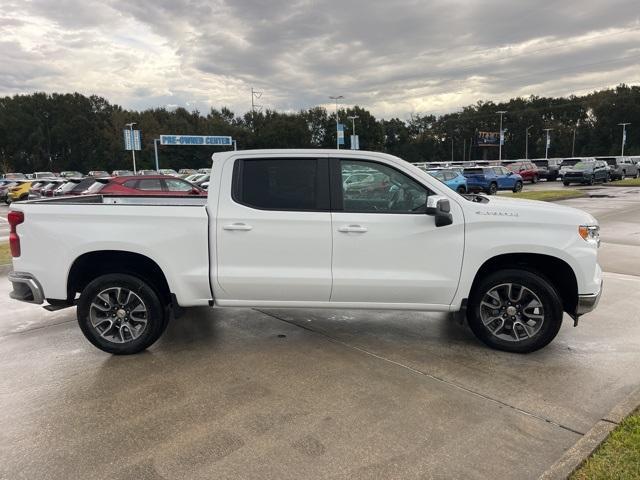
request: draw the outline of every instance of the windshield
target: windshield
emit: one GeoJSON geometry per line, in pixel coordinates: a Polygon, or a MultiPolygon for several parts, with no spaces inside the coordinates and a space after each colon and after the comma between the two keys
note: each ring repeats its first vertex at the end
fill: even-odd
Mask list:
{"type": "Polygon", "coordinates": [[[463,172],[465,176],[466,175],[480,175],[484,174],[484,172],[482,168],[465,168],[463,172]]]}
{"type": "Polygon", "coordinates": [[[573,169],[578,170],[589,170],[593,168],[594,164],[593,162],[577,162],[573,167],[573,169]]]}
{"type": "Polygon", "coordinates": [[[547,166],[549,162],[547,161],[549,160],[534,160],[533,163],[537,166],[547,166]]]}
{"type": "Polygon", "coordinates": [[[431,170],[427,172],[435,178],[441,181],[443,181],[445,180],[443,172],[439,170],[431,170]]]}
{"type": "Polygon", "coordinates": [[[580,162],[580,160],[578,159],[566,159],[562,161],[562,165],[563,167],[576,165],[576,164],[580,162]]]}

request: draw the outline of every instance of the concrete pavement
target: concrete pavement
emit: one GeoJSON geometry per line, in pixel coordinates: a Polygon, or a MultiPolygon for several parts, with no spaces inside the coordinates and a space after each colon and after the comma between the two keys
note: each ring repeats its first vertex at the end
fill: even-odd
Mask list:
{"type": "Polygon", "coordinates": [[[442,314],[396,312],[293,310],[226,310],[190,309],[184,317],[172,323],[164,337],[145,354],[129,357],[111,357],[93,348],[78,330],[73,309],[50,313],[38,307],[8,301],[8,283],[0,281],[0,478],[87,478],[144,479],[177,478],[379,478],[388,479],[435,478],[536,478],[640,383],[639,261],[633,255],[638,249],[640,195],[621,191],[611,198],[580,199],[563,202],[591,211],[601,222],[605,250],[609,244],[626,254],[619,258],[613,250],[601,257],[607,283],[598,310],[582,318],[578,329],[567,319],[555,341],[541,351],[525,356],[493,351],[478,343],[469,331],[442,314]]]}

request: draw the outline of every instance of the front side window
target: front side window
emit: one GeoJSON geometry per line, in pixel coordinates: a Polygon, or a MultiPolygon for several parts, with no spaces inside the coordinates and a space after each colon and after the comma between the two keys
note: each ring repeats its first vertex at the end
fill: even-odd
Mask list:
{"type": "Polygon", "coordinates": [[[269,210],[299,211],[322,210],[319,206],[319,195],[321,183],[327,184],[328,178],[326,171],[324,176],[319,174],[319,163],[317,159],[298,158],[284,159],[245,159],[237,162],[234,171],[234,184],[233,199],[239,203],[255,208],[269,210]]]}
{"type": "Polygon", "coordinates": [[[364,161],[342,160],[340,164],[341,172],[352,171],[361,171],[366,172],[366,176],[363,180],[347,185],[343,184],[342,195],[343,211],[348,212],[375,213],[424,213],[429,192],[426,188],[406,175],[393,168],[386,165],[373,162],[364,161]]]}

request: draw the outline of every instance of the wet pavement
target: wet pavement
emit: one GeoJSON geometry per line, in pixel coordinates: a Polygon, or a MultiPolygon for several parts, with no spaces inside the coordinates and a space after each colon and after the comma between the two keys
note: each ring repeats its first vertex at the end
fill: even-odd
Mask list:
{"type": "Polygon", "coordinates": [[[384,479],[439,478],[536,478],[618,402],[640,385],[640,254],[640,194],[631,189],[616,189],[605,197],[570,200],[562,203],[589,210],[601,221],[603,242],[601,262],[606,273],[604,294],[597,311],[583,317],[577,329],[568,318],[555,341],[543,350],[525,356],[493,351],[478,343],[468,329],[452,321],[447,315],[411,312],[296,310],[231,310],[189,309],[147,353],[129,357],[112,357],[97,350],[86,341],[77,326],[73,309],[49,313],[36,306],[9,301],[7,281],[0,279],[0,478],[221,479],[379,478],[384,479]]]}

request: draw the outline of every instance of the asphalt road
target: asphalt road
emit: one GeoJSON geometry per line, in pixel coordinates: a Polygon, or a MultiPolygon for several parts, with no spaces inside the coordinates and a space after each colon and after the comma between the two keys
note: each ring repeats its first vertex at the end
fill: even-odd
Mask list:
{"type": "Polygon", "coordinates": [[[145,354],[129,357],[106,356],[85,341],[76,325],[73,308],[49,314],[40,307],[8,301],[8,283],[0,281],[0,478],[229,479],[369,478],[400,479],[424,478],[515,479],[536,478],[625,396],[640,385],[640,321],[638,293],[640,289],[640,189],[595,188],[591,194],[608,196],[562,202],[591,211],[601,222],[603,242],[601,262],[606,272],[604,294],[597,311],[583,317],[577,329],[568,318],[555,341],[542,351],[522,356],[489,350],[478,343],[469,331],[441,313],[295,310],[228,310],[192,309],[171,324],[165,336],[145,354]]]}

